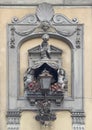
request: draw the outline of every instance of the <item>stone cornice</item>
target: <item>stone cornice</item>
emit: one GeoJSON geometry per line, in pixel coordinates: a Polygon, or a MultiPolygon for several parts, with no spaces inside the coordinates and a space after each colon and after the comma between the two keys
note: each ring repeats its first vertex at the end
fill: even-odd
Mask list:
{"type": "MultiPolygon", "coordinates": [[[[54,6],[92,6],[92,1],[90,0],[75,0],[77,1],[71,0],[57,0],[57,2],[54,0],[50,0],[52,1],[46,0],[47,1],[44,0],[44,2],[46,2],[52,4],[54,6]]],[[[40,0],[39,1],[39,2],[36,0],[30,2],[30,0],[17,1],[15,0],[14,1],[10,0],[0,0],[0,6],[37,6],[41,3],[43,2],[40,0]]]]}

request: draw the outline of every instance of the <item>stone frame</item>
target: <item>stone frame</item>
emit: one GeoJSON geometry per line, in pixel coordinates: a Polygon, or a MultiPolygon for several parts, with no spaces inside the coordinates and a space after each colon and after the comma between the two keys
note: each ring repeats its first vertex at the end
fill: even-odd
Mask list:
{"type": "Polygon", "coordinates": [[[19,18],[13,18],[12,23],[8,25],[7,31],[8,39],[7,45],[8,53],[8,101],[8,111],[11,110],[36,110],[36,107],[31,106],[28,102],[25,97],[20,97],[19,94],[19,68],[19,63],[20,65],[19,58],[19,49],[22,44],[26,41],[30,39],[37,38],[41,38],[41,37],[44,33],[48,33],[51,38],[55,38],[60,40],[65,41],[66,44],[68,44],[71,50],[72,56],[72,82],[72,96],[70,97],[65,98],[64,101],[60,107],[58,108],[54,106],[52,109],[59,110],[67,110],[71,112],[75,112],[77,111],[84,112],[83,97],[83,49],[83,24],[79,24],[76,18],[72,19],[74,20],[69,20],[68,18],[61,14],[54,14],[54,11],[51,5],[46,3],[42,3],[37,7],[36,14],[31,14],[24,17],[20,20],[17,19],[19,18]]]}

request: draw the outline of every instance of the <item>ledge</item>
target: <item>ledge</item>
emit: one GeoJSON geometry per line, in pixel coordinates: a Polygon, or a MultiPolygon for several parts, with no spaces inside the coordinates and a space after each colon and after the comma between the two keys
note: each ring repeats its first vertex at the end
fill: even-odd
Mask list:
{"type": "MultiPolygon", "coordinates": [[[[92,0],[75,0],[77,1],[71,0],[57,0],[57,2],[54,0],[48,1],[50,0],[45,0],[43,1],[51,4],[54,6],[92,6],[92,0]]],[[[0,0],[0,6],[36,6],[40,4],[41,3],[43,2],[40,0],[39,1],[39,2],[36,0],[30,2],[30,0],[18,0],[20,1],[12,0],[14,1],[10,0],[0,0]]]]}

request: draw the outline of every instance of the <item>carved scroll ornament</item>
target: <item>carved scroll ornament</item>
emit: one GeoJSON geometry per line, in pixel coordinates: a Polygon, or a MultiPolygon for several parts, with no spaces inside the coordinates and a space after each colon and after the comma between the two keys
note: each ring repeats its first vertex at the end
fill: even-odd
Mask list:
{"type": "MultiPolygon", "coordinates": [[[[36,12],[35,14],[30,14],[24,17],[20,20],[16,17],[15,16],[12,20],[12,23],[14,30],[10,31],[12,32],[11,35],[12,36],[10,39],[11,48],[13,48],[14,45],[12,44],[16,44],[14,42],[14,34],[17,34],[19,36],[27,36],[31,34],[42,33],[47,32],[45,33],[49,33],[53,32],[53,34],[59,35],[64,37],[68,39],[70,39],[70,41],[72,41],[72,37],[74,37],[75,42],[73,42],[73,47],[75,48],[79,48],[80,45],[78,44],[81,44],[81,38],[79,38],[81,34],[80,32],[78,37],[77,35],[78,33],[78,27],[77,29],[78,21],[75,17],[72,21],[65,16],[61,14],[56,14],[55,15],[54,10],[50,4],[46,3],[43,3],[41,4],[37,7],[36,12]],[[22,25],[22,28],[18,27],[20,26],[15,26],[18,24],[22,25]],[[26,27],[24,26],[27,25],[26,27]]],[[[80,31],[81,33],[81,29],[80,27],[80,31]]]]}

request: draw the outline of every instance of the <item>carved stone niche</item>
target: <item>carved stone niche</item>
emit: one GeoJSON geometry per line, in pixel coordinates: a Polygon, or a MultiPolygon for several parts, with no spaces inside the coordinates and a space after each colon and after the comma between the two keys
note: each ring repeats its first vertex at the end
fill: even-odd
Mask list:
{"type": "Polygon", "coordinates": [[[46,100],[55,102],[55,104],[60,105],[62,100],[63,100],[64,96],[64,91],[67,90],[67,80],[65,75],[65,71],[61,66],[61,60],[62,50],[59,49],[51,45],[48,45],[48,44],[47,40],[49,39],[49,35],[47,34],[45,34],[42,36],[43,40],[42,44],[35,47],[29,50],[28,51],[29,63],[29,67],[28,67],[26,72],[24,76],[24,84],[26,96],[30,102],[32,104],[30,105],[35,105],[36,101],[41,101],[46,100]],[[45,87],[43,91],[42,88],[42,87],[45,87]],[[47,87],[48,85],[48,89],[47,87]]]}
{"type": "MultiPolygon", "coordinates": [[[[77,19],[75,17],[72,21],[65,16],[61,14],[55,14],[53,8],[50,4],[46,3],[41,3],[43,4],[38,5],[35,14],[31,14],[27,15],[20,20],[17,17],[13,18],[12,23],[8,25],[7,33],[8,37],[7,47],[8,51],[7,50],[8,60],[8,80],[7,78],[8,84],[8,111],[13,110],[13,111],[20,110],[34,110],[38,109],[34,106],[30,105],[24,94],[23,98],[19,95],[20,87],[22,86],[19,86],[20,82],[19,78],[20,72],[19,68],[20,64],[19,53],[21,45],[26,41],[30,39],[37,38],[41,38],[44,34],[48,34],[51,38],[55,38],[63,41],[70,47],[72,60],[70,61],[72,70],[71,71],[71,96],[64,98],[62,104],[58,107],[52,105],[52,110],[67,110],[71,112],[84,112],[83,97],[83,93],[84,89],[83,84],[83,24],[79,24],[77,19]]],[[[33,50],[28,50],[29,56],[29,67],[31,67],[31,64],[34,64],[37,55],[35,52],[35,55],[32,51],[36,49],[35,47],[33,50]],[[30,56],[34,56],[34,60],[31,61],[30,56]]],[[[52,52],[58,50],[57,48],[54,48],[54,46],[50,46],[52,52]]],[[[58,65],[60,68],[61,61],[57,60],[58,65]]],[[[59,57],[59,53],[56,53],[55,56],[58,55],[57,57],[59,57]]],[[[53,53],[52,58],[53,60],[54,55],[53,53]]],[[[40,46],[36,47],[39,48],[39,47],[40,46]]]]}
{"type": "Polygon", "coordinates": [[[24,88],[25,93],[25,97],[27,98],[30,103],[31,106],[37,106],[37,107],[39,111],[39,115],[36,116],[36,120],[41,122],[41,124],[45,124],[45,122],[53,121],[56,119],[56,115],[51,111],[51,107],[53,107],[53,105],[60,106],[64,98],[64,93],[67,89],[67,85],[68,81],[67,82],[65,71],[62,67],[61,64],[61,60],[62,50],[59,49],[53,46],[48,44],[49,36],[48,34],[43,34],[42,38],[43,40],[43,42],[39,45],[29,50],[28,51],[29,62],[29,66],[27,69],[27,70],[24,75],[24,84],[25,90],[24,88]]]}

